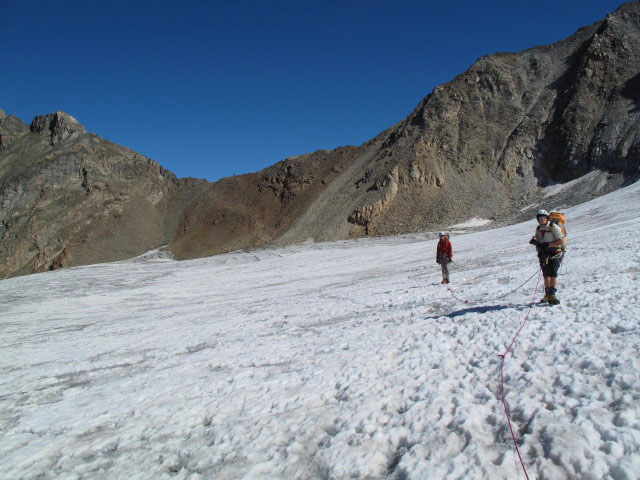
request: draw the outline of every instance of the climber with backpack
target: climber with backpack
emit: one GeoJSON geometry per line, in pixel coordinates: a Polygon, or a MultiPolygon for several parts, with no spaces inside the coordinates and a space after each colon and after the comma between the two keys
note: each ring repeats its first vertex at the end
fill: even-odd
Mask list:
{"type": "Polygon", "coordinates": [[[538,223],[535,234],[532,238],[529,243],[536,246],[541,269],[544,277],[545,294],[540,302],[555,305],[561,303],[556,296],[557,288],[557,277],[559,268],[563,259],[566,243],[566,231],[564,225],[564,215],[559,212],[552,212],[551,214],[545,210],[539,210],[536,215],[538,223]]]}
{"type": "Polygon", "coordinates": [[[437,247],[436,262],[441,265],[443,279],[441,283],[446,284],[450,283],[449,278],[449,269],[448,264],[452,262],[452,246],[449,240],[449,236],[444,232],[439,232],[439,241],[437,247]]]}

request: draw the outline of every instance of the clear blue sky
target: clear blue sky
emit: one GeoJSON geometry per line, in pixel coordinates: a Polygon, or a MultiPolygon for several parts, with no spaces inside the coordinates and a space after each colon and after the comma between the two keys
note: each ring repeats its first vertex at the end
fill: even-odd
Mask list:
{"type": "Polygon", "coordinates": [[[599,0],[377,1],[292,0],[248,1],[80,1],[0,0],[1,53],[0,108],[29,123],[35,115],[62,110],[74,116],[91,132],[150,157],[178,175],[210,179],[259,170],[289,156],[346,145],[359,145],[405,117],[432,89],[467,69],[479,57],[501,51],[516,51],[560,40],[614,11],[622,1],[599,0]]]}

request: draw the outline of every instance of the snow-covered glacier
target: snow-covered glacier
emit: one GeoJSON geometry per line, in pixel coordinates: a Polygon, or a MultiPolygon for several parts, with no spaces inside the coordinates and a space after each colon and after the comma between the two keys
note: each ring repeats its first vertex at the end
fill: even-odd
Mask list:
{"type": "MultiPolygon", "coordinates": [[[[0,479],[346,479],[524,479],[501,403],[500,358],[530,311],[504,367],[506,400],[524,464],[531,479],[632,479],[640,477],[640,182],[567,211],[568,251],[559,275],[559,307],[540,306],[536,255],[529,242],[536,221],[451,237],[454,250],[451,290],[441,284],[433,233],[256,250],[182,262],[148,256],[122,262],[81,267],[0,281],[0,479]]],[[[544,208],[556,207],[551,196],[544,208]]]]}

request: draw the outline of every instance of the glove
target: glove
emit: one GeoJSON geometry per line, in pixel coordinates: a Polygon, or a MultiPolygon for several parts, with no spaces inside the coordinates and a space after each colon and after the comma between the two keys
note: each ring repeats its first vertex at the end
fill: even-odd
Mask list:
{"type": "Polygon", "coordinates": [[[536,246],[538,248],[540,247],[540,243],[534,238],[532,238],[529,242],[529,244],[536,246]]]}

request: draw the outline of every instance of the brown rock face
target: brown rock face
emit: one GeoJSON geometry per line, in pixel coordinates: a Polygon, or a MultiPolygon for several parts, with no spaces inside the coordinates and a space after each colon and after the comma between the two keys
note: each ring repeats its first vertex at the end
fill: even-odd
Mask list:
{"type": "Polygon", "coordinates": [[[447,84],[435,88],[406,119],[359,147],[347,147],[289,158],[260,172],[223,179],[213,184],[196,180],[179,180],[151,160],[85,132],[76,120],[62,112],[35,118],[30,129],[15,117],[0,115],[0,275],[7,276],[63,266],[122,259],[168,243],[176,258],[191,258],[262,245],[284,245],[308,240],[323,241],[370,235],[389,235],[441,228],[476,216],[504,222],[527,218],[542,199],[542,186],[585,177],[543,205],[561,208],[578,203],[637,179],[640,173],[640,2],[623,4],[615,13],[556,44],[484,57],[447,84]]]}
{"type": "Polygon", "coordinates": [[[353,147],[344,147],[331,152],[325,151],[287,159],[256,173],[226,178],[208,186],[203,193],[185,209],[171,249],[178,259],[193,258],[271,243],[290,227],[319,196],[338,178],[357,150],[353,147]]]}

